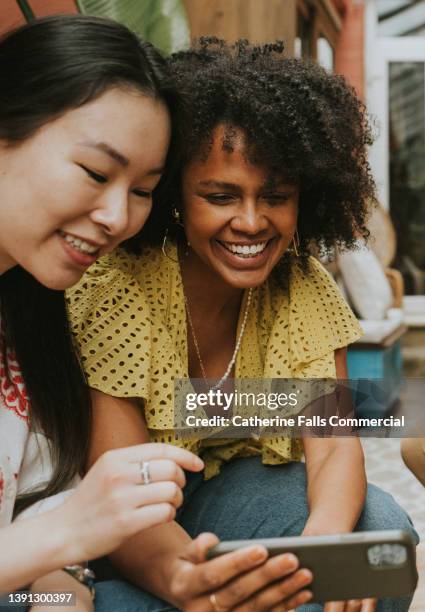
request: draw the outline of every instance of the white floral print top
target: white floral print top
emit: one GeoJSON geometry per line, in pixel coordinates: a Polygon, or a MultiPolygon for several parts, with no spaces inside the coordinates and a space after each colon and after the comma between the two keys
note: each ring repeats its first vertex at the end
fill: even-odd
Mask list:
{"type": "MultiPolygon", "coordinates": [[[[19,366],[13,353],[6,345],[0,317],[0,528],[6,526],[12,522],[15,501],[18,495],[38,487],[43,488],[53,474],[48,441],[45,435],[39,432],[32,431],[30,427],[30,403],[19,366]]],[[[54,496],[44,499],[27,509],[20,515],[19,519],[29,517],[59,505],[71,491],[64,491],[54,496]]]]}

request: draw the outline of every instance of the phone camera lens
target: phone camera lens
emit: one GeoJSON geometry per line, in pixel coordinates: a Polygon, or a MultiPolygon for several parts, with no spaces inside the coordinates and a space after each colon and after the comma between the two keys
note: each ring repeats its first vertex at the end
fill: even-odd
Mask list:
{"type": "Polygon", "coordinates": [[[403,546],[399,544],[382,544],[369,547],[367,553],[369,564],[378,567],[399,566],[404,564],[407,560],[407,549],[403,546]]]}

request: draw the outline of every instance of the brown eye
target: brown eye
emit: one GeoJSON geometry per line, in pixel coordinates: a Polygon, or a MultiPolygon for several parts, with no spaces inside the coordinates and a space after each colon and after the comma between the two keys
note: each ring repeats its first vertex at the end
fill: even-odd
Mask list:
{"type": "Polygon", "coordinates": [[[131,192],[138,197],[142,198],[149,199],[152,197],[152,193],[148,191],[137,189],[135,189],[131,192]]]}
{"type": "Polygon", "coordinates": [[[204,197],[209,201],[209,202],[217,204],[225,204],[230,202],[233,201],[234,197],[230,194],[210,194],[204,197]]]}
{"type": "Polygon", "coordinates": [[[271,194],[265,194],[262,198],[266,201],[271,205],[276,205],[286,203],[290,198],[292,194],[288,193],[275,193],[271,194]]]}
{"type": "Polygon", "coordinates": [[[86,173],[88,176],[98,183],[103,184],[107,182],[107,178],[105,176],[98,173],[81,164],[78,164],[86,173]]]}

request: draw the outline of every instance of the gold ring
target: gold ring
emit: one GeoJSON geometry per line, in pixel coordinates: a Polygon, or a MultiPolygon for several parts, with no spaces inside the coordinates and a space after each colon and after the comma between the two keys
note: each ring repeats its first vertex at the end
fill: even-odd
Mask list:
{"type": "Polygon", "coordinates": [[[214,612],[227,612],[231,609],[219,605],[215,594],[211,594],[209,597],[209,600],[214,610],[214,612]]]}

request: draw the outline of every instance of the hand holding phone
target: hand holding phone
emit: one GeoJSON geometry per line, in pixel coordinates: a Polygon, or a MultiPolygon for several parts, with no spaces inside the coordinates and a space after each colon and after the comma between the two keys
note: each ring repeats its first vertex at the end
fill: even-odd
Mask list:
{"type": "Polygon", "coordinates": [[[266,547],[270,556],[290,552],[297,556],[300,567],[311,570],[313,574],[313,581],[310,587],[313,593],[313,602],[340,601],[378,597],[399,597],[412,594],[416,587],[418,577],[416,567],[415,545],[410,535],[404,531],[389,530],[336,535],[278,538],[258,540],[222,542],[209,551],[208,557],[213,558],[249,545],[258,544],[266,547]]]}

